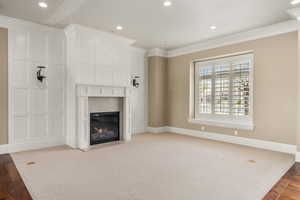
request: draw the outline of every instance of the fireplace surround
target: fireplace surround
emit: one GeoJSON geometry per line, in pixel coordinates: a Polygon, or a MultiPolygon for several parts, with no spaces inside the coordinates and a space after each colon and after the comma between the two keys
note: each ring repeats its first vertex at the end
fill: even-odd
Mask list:
{"type": "MultiPolygon", "coordinates": [[[[107,86],[89,85],[77,85],[77,132],[76,136],[77,140],[77,148],[81,150],[86,151],[90,149],[92,145],[98,143],[109,142],[109,139],[101,141],[101,140],[91,143],[91,125],[91,113],[104,113],[119,112],[119,133],[118,140],[123,141],[130,141],[132,132],[132,122],[130,90],[128,87],[107,86]],[[115,109],[115,102],[120,102],[119,110],[114,110],[110,111],[104,110],[99,111],[94,109],[95,104],[91,104],[91,102],[96,101],[101,99],[111,103],[112,104],[105,104],[105,107],[112,107],[109,109],[115,109]],[[114,99],[115,101],[111,100],[114,99]]],[[[118,137],[112,137],[111,140],[115,141],[118,137]]],[[[100,132],[104,130],[98,130],[99,132],[98,136],[101,136],[100,132]]]]}

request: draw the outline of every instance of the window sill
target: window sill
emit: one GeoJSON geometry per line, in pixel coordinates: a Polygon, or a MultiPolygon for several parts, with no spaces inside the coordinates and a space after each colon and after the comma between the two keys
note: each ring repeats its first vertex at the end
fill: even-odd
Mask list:
{"type": "Polygon", "coordinates": [[[188,119],[189,123],[196,124],[206,125],[211,126],[221,127],[228,128],[238,129],[245,130],[254,130],[254,126],[253,122],[249,121],[242,121],[244,122],[238,121],[226,121],[214,120],[196,119],[188,119]]]}

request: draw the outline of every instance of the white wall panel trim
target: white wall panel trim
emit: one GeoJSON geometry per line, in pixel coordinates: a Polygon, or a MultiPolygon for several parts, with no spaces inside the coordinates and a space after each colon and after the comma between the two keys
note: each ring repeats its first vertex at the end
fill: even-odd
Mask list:
{"type": "MultiPolygon", "coordinates": [[[[33,147],[45,146],[47,144],[56,144],[57,138],[64,137],[64,109],[64,100],[65,46],[65,36],[63,30],[53,28],[4,16],[0,16],[0,26],[8,29],[9,61],[8,65],[9,71],[9,144],[6,146],[13,151],[20,149],[25,149],[33,147]],[[36,78],[37,66],[46,66],[46,74],[47,78],[44,83],[40,83],[36,78]],[[55,105],[56,109],[49,111],[49,105],[55,105]]],[[[1,149],[6,148],[1,145],[1,149]]]]}

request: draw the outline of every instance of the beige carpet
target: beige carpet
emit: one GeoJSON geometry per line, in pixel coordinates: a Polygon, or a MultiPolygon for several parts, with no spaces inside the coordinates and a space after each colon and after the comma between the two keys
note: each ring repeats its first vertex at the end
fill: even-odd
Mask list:
{"type": "Polygon", "coordinates": [[[260,200],[277,181],[293,164],[293,156],[269,151],[189,137],[172,134],[145,134],[134,137],[133,141],[129,143],[102,147],[84,153],[67,147],[58,147],[35,151],[13,154],[13,158],[34,200],[260,200]],[[37,163],[33,165],[26,165],[32,161],[37,163]],[[255,159],[256,163],[248,162],[255,159]]]}

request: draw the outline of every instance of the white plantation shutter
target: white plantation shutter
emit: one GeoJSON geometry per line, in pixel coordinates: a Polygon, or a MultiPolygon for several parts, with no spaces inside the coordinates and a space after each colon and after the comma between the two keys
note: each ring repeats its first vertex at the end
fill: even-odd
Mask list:
{"type": "Polygon", "coordinates": [[[249,106],[250,100],[250,78],[249,80],[250,74],[250,63],[249,61],[245,61],[238,64],[235,64],[231,67],[233,67],[232,76],[232,113],[233,115],[242,116],[248,116],[249,114],[250,104],[249,106]]]}
{"type": "Polygon", "coordinates": [[[200,69],[200,75],[201,79],[198,80],[199,87],[198,88],[199,92],[198,101],[200,101],[198,105],[198,106],[200,113],[208,113],[208,114],[212,112],[212,83],[213,77],[212,79],[213,70],[212,72],[213,68],[211,67],[204,67],[200,69]]]}
{"type": "Polygon", "coordinates": [[[214,67],[214,72],[215,76],[214,81],[214,108],[214,113],[216,114],[225,115],[229,115],[230,113],[230,65],[226,63],[227,64],[224,64],[218,65],[214,67]]]}
{"type": "Polygon", "coordinates": [[[212,59],[204,61],[194,61],[195,71],[195,118],[220,119],[250,119],[252,114],[252,91],[251,87],[252,85],[251,78],[252,72],[253,54],[245,54],[243,55],[234,56],[218,59],[212,59]]]}

